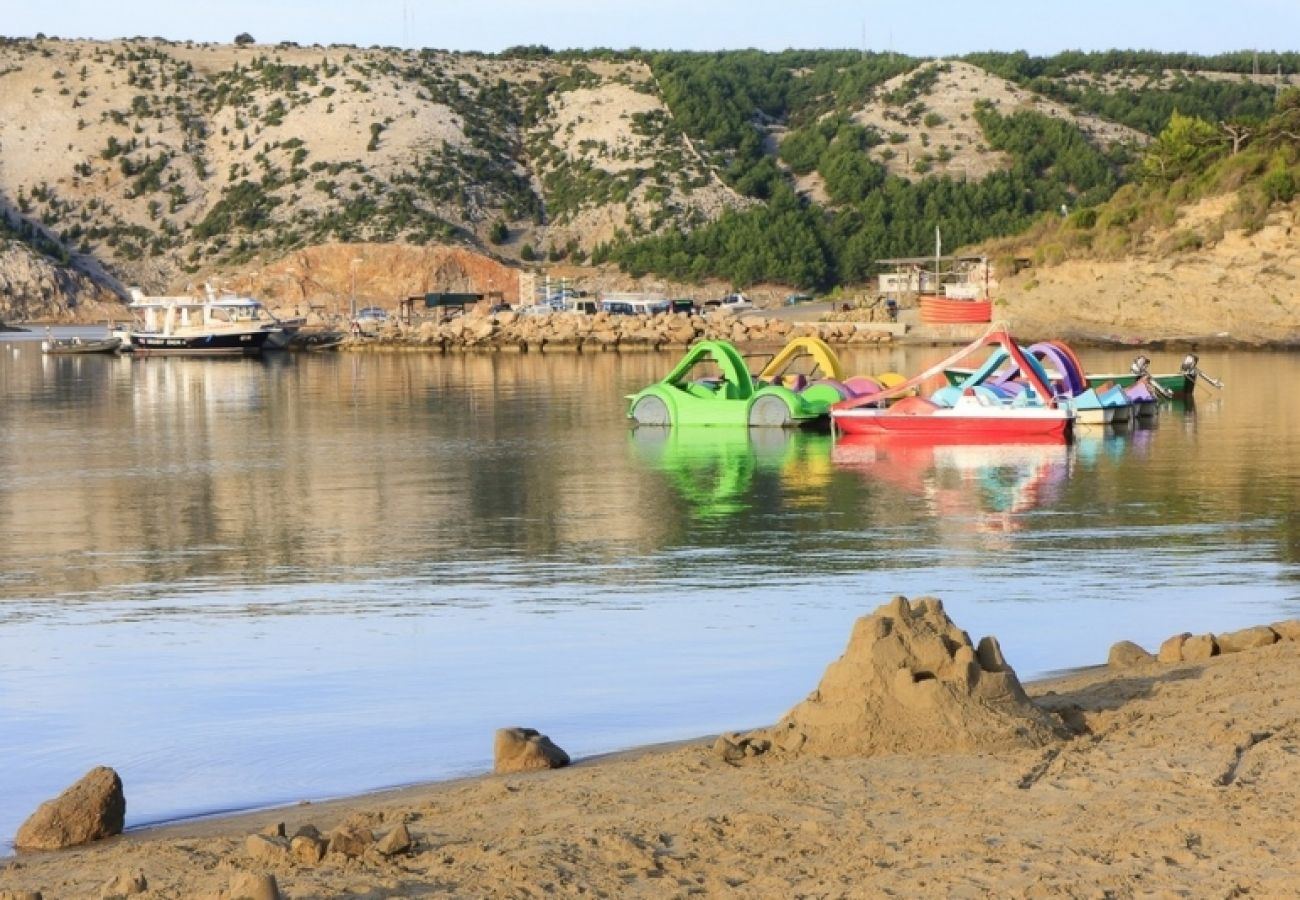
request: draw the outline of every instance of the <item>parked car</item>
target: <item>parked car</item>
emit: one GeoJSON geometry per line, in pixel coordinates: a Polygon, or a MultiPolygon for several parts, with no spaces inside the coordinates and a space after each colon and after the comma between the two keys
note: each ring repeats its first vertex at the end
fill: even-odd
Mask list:
{"type": "Polygon", "coordinates": [[[678,298],[671,301],[670,311],[674,313],[682,313],[693,314],[698,311],[695,302],[690,298],[678,298]]]}
{"type": "Polygon", "coordinates": [[[386,311],[379,307],[367,307],[358,311],[356,318],[359,321],[369,320],[376,321],[386,321],[389,317],[386,311]]]}
{"type": "Polygon", "coordinates": [[[550,315],[557,311],[555,307],[545,304],[535,304],[520,308],[517,312],[522,316],[550,315]]]}
{"type": "Polygon", "coordinates": [[[575,312],[586,314],[595,314],[598,310],[599,306],[595,300],[591,298],[572,298],[566,301],[565,307],[566,311],[575,312]]]}
{"type": "Polygon", "coordinates": [[[736,311],[749,310],[754,309],[754,304],[742,293],[733,293],[725,296],[716,302],[708,305],[716,305],[718,308],[736,311]]]}
{"type": "Polygon", "coordinates": [[[803,293],[793,294],[786,297],[784,302],[786,306],[791,306],[814,300],[814,295],[803,293]]]}

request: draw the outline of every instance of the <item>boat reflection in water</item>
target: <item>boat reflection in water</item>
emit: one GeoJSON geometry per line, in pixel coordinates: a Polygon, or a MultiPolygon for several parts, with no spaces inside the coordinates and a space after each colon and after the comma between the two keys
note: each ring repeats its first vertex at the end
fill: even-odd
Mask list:
{"type": "Polygon", "coordinates": [[[833,472],[829,454],[831,436],[792,429],[758,429],[719,427],[672,428],[639,426],[631,431],[629,440],[635,456],[644,464],[667,475],[676,492],[689,503],[694,518],[707,520],[727,518],[752,507],[756,479],[764,478],[778,482],[789,507],[822,503],[833,472]]]}
{"type": "Polygon", "coordinates": [[[941,443],[860,435],[842,435],[836,442],[831,456],[837,469],[859,472],[874,481],[923,500],[926,512],[939,519],[956,518],[980,531],[998,533],[1016,531],[1023,527],[1027,513],[1058,501],[1071,473],[1071,451],[1067,444],[1055,442],[979,444],[941,443]]]}

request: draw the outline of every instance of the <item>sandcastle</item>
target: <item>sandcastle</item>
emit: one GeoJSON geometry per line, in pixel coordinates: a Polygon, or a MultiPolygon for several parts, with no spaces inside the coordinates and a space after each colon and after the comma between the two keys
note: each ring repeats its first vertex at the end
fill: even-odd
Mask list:
{"type": "Polygon", "coordinates": [[[1029,700],[1012,668],[1007,664],[995,638],[983,637],[977,647],[947,616],[939,599],[925,597],[912,602],[900,596],[856,622],[845,653],[828,667],[817,689],[773,727],[742,735],[725,735],[718,740],[717,750],[730,761],[766,753],[811,754],[829,757],[863,756],[899,752],[987,751],[1042,746],[1066,735],[1057,720],[1029,700]]]}

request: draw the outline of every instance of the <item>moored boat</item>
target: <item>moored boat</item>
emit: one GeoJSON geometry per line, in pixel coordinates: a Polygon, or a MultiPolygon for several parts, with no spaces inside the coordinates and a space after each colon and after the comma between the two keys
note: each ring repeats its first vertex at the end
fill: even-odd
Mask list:
{"type": "Polygon", "coordinates": [[[993,330],[942,362],[897,385],[837,403],[831,409],[832,422],[843,433],[905,436],[948,442],[1068,441],[1076,415],[1069,403],[1059,403],[1050,382],[1038,361],[1019,347],[1004,329],[993,330]],[[1015,393],[982,385],[978,374],[960,389],[944,388],[928,399],[905,395],[954,364],[988,346],[996,350],[977,372],[986,375],[1007,363],[1020,373],[1015,393]]]}
{"type": "Polygon", "coordinates": [[[133,288],[130,307],[138,321],[123,333],[131,351],[142,354],[210,356],[227,355],[254,355],[287,343],[283,327],[255,299],[231,296],[218,297],[209,289],[205,298],[182,296],[150,297],[133,288]]]}
{"type": "Polygon", "coordinates": [[[43,353],[50,355],[70,355],[114,353],[120,349],[122,341],[117,337],[109,337],[98,339],[84,339],[79,337],[54,339],[48,338],[42,342],[41,347],[43,353]]]}
{"type": "Polygon", "coordinates": [[[862,407],[851,409],[832,409],[832,418],[837,428],[846,434],[881,435],[918,438],[949,443],[1068,441],[1074,420],[1074,413],[1069,407],[1027,406],[1017,407],[999,403],[973,391],[961,397],[952,407],[942,407],[926,399],[917,397],[905,398],[887,408],[862,407]]]}

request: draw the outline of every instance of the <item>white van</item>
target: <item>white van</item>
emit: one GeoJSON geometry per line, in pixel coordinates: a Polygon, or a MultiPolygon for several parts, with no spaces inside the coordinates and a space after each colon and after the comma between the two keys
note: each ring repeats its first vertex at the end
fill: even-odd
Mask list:
{"type": "Polygon", "coordinates": [[[566,300],[564,307],[566,311],[587,314],[595,314],[599,307],[595,299],[588,297],[573,297],[566,300]]]}
{"type": "Polygon", "coordinates": [[[671,303],[664,295],[654,294],[628,293],[608,293],[603,296],[601,306],[602,311],[613,314],[634,315],[653,315],[670,311],[671,303]]]}

